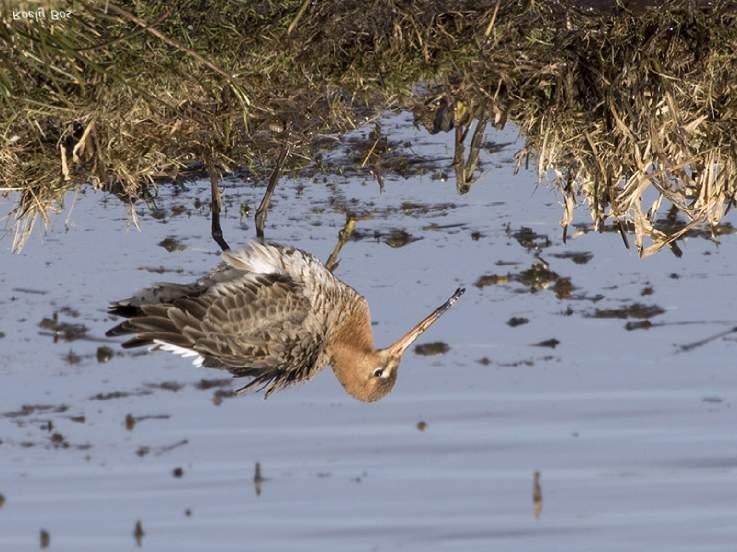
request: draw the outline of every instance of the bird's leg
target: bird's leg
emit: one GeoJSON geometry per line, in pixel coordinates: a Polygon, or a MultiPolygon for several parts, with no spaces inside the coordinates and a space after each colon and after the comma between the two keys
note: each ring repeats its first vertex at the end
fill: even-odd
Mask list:
{"type": "Polygon", "coordinates": [[[266,221],[268,208],[270,203],[271,197],[277,185],[280,171],[283,163],[289,153],[290,145],[287,135],[287,138],[274,168],[272,171],[267,188],[259,206],[256,211],[255,217],[257,238],[263,241],[264,237],[264,229],[266,221]]]}
{"type": "Polygon", "coordinates": [[[329,257],[325,263],[325,267],[332,273],[337,267],[339,263],[338,257],[340,252],[351,236],[356,226],[357,218],[351,214],[347,214],[345,223],[338,235],[338,241],[335,246],[329,257]]]}
{"type": "Polygon", "coordinates": [[[211,189],[211,233],[212,237],[220,247],[223,252],[231,249],[224,239],[220,223],[221,201],[221,197],[218,185],[218,172],[208,164],[208,170],[210,175],[211,189]]]}

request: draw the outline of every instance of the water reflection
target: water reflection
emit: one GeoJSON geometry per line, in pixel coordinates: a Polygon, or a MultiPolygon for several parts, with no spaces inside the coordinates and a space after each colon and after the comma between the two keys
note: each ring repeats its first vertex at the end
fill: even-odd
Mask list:
{"type": "Polygon", "coordinates": [[[135,525],[133,535],[137,546],[141,548],[143,541],[143,537],[146,535],[143,529],[142,524],[140,520],[138,520],[135,525]]]}
{"type": "Polygon", "coordinates": [[[45,549],[49,547],[50,543],[50,534],[47,530],[43,529],[41,529],[39,535],[40,547],[41,549],[45,549]]]}
{"type": "Polygon", "coordinates": [[[260,462],[256,462],[254,470],[254,474],[253,479],[255,492],[257,496],[260,496],[262,491],[262,484],[265,480],[262,475],[260,462]]]}
{"type": "Polygon", "coordinates": [[[539,518],[542,512],[543,506],[543,499],[541,483],[541,475],[539,471],[535,471],[533,474],[533,490],[532,494],[533,504],[533,513],[535,518],[539,518]]]}

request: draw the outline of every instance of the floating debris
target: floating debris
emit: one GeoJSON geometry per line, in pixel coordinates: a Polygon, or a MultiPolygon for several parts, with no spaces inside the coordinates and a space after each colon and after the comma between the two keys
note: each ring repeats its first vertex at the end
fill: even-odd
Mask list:
{"type": "Polygon", "coordinates": [[[186,385],[173,381],[164,381],[157,383],[148,383],[144,384],[145,387],[151,389],[158,389],[173,392],[177,392],[184,388],[186,385]]]}
{"type": "Polygon", "coordinates": [[[376,241],[380,241],[388,245],[393,248],[398,248],[403,247],[409,244],[422,239],[421,237],[414,236],[404,229],[392,229],[386,232],[377,230],[373,231],[363,231],[359,229],[354,229],[351,234],[350,239],[356,241],[367,239],[372,239],[376,241]]]}
{"type": "Polygon", "coordinates": [[[51,318],[44,318],[38,323],[39,327],[50,332],[55,342],[62,339],[68,342],[85,338],[89,329],[84,324],[63,322],[59,321],[57,312],[54,312],[51,318]]]}
{"type": "Polygon", "coordinates": [[[156,220],[165,220],[167,216],[166,210],[162,208],[158,207],[157,207],[150,209],[150,216],[156,220]]]}
{"type": "Polygon", "coordinates": [[[10,291],[21,293],[40,295],[45,295],[49,292],[48,291],[32,289],[28,288],[15,287],[10,291]]]}
{"type": "Polygon", "coordinates": [[[505,323],[511,327],[517,327],[521,325],[524,325],[529,323],[529,319],[528,319],[524,317],[512,317],[505,323]]]}
{"type": "Polygon", "coordinates": [[[566,277],[559,277],[556,281],[553,287],[553,290],[557,298],[562,300],[565,299],[569,299],[575,287],[572,283],[570,278],[566,277]]]}
{"type": "Polygon", "coordinates": [[[227,398],[227,399],[234,398],[238,396],[237,392],[235,390],[231,390],[217,389],[213,394],[211,401],[216,406],[220,406],[223,400],[227,398]]]}
{"type": "Polygon", "coordinates": [[[165,249],[169,253],[186,250],[188,247],[176,238],[172,237],[167,237],[158,243],[159,246],[165,249]]]}
{"type": "Polygon", "coordinates": [[[540,347],[555,348],[560,344],[560,341],[554,338],[552,338],[533,344],[532,346],[540,347]]]}
{"type": "Polygon", "coordinates": [[[602,309],[597,309],[590,316],[591,318],[606,319],[625,319],[629,318],[646,319],[652,318],[664,313],[664,309],[656,305],[645,305],[638,303],[633,304],[618,308],[602,309]]]}
{"type": "Polygon", "coordinates": [[[625,330],[630,331],[644,329],[648,329],[653,327],[653,323],[649,320],[642,320],[638,321],[633,321],[625,323],[625,330]]]}
{"type": "Polygon", "coordinates": [[[535,519],[539,518],[542,512],[543,506],[543,498],[541,484],[541,475],[539,471],[535,471],[533,475],[533,490],[532,494],[533,502],[533,512],[535,519]]]}
{"type": "Polygon", "coordinates": [[[138,270],[147,272],[152,273],[162,274],[167,273],[173,273],[180,274],[184,273],[184,270],[180,268],[168,268],[161,265],[157,267],[149,266],[142,266],[138,268],[138,270]]]}
{"type": "Polygon", "coordinates": [[[433,213],[444,214],[449,210],[454,209],[458,206],[454,203],[423,204],[409,201],[405,201],[400,204],[399,209],[406,214],[417,215],[425,215],[433,213]]]}
{"type": "Polygon", "coordinates": [[[38,413],[43,413],[47,414],[52,413],[56,414],[66,412],[70,407],[66,405],[54,405],[38,404],[36,405],[22,405],[20,410],[7,412],[2,414],[3,417],[14,418],[23,417],[38,413]]]}
{"type": "Polygon", "coordinates": [[[729,329],[712,335],[703,339],[690,343],[683,345],[678,346],[679,352],[687,352],[707,344],[725,337],[733,333],[737,333],[737,326],[736,326],[729,329]]]}
{"type": "Polygon", "coordinates": [[[382,241],[393,248],[398,248],[403,247],[422,238],[413,236],[405,230],[401,229],[394,229],[382,237],[382,241]]]}
{"type": "Polygon", "coordinates": [[[535,362],[532,360],[521,360],[517,361],[497,364],[501,367],[509,367],[514,368],[522,366],[531,367],[535,365],[535,362]]]}
{"type": "Polygon", "coordinates": [[[425,356],[429,356],[448,353],[447,352],[451,349],[446,343],[442,342],[431,342],[428,343],[416,345],[414,350],[416,355],[425,356]]]}
{"type": "Polygon", "coordinates": [[[136,455],[142,458],[143,457],[149,454],[151,451],[150,447],[146,446],[140,446],[136,451],[136,455]]]}
{"type": "Polygon", "coordinates": [[[109,400],[125,398],[133,396],[144,396],[153,394],[153,391],[142,389],[131,392],[119,391],[110,392],[106,393],[99,393],[90,397],[89,400],[109,400]]]}
{"type": "Polygon", "coordinates": [[[417,429],[422,432],[426,431],[428,424],[423,420],[419,421],[418,421],[416,425],[417,429]]]}
{"type": "Polygon", "coordinates": [[[112,359],[114,355],[112,348],[105,346],[99,346],[96,351],[96,356],[97,362],[102,364],[106,363],[112,359]]]}
{"type": "Polygon", "coordinates": [[[367,477],[368,473],[364,471],[358,476],[351,478],[351,482],[352,481],[356,483],[361,483],[365,477],[367,477]]]}
{"type": "MultiPolygon", "coordinates": [[[[465,223],[454,223],[441,225],[436,223],[430,223],[432,224],[425,225],[420,228],[424,231],[435,231],[450,230],[463,229],[468,225],[465,223]]],[[[454,231],[450,233],[455,233],[454,231]]]]}
{"type": "Polygon", "coordinates": [[[255,462],[254,475],[253,479],[255,492],[257,496],[260,496],[262,491],[262,484],[265,480],[262,476],[260,462],[255,462]]]}
{"type": "Polygon", "coordinates": [[[64,362],[70,365],[76,365],[80,363],[82,359],[83,358],[71,350],[63,357],[64,362]]]}
{"type": "Polygon", "coordinates": [[[187,445],[189,441],[186,438],[181,440],[174,443],[174,444],[157,447],[153,450],[155,455],[160,456],[182,446],[187,445]]]}
{"type": "Polygon", "coordinates": [[[134,531],[133,535],[137,546],[140,547],[142,546],[143,537],[145,536],[144,530],[143,530],[141,521],[139,519],[135,525],[134,531]]]}
{"type": "Polygon", "coordinates": [[[128,414],[125,419],[125,423],[126,429],[131,430],[140,422],[147,420],[159,420],[168,419],[172,416],[166,414],[146,415],[136,416],[135,417],[130,414],[128,414]]]}
{"type": "Polygon", "coordinates": [[[80,312],[76,309],[68,306],[66,306],[59,309],[58,313],[75,318],[77,318],[80,316],[80,312]]]}
{"type": "Polygon", "coordinates": [[[536,262],[528,269],[512,276],[512,279],[520,283],[529,288],[531,292],[536,292],[540,290],[546,289],[556,284],[560,278],[558,274],[549,269],[546,263],[542,262],[536,262]]]}
{"type": "Polygon", "coordinates": [[[645,286],[641,291],[640,295],[643,296],[648,296],[653,294],[654,293],[654,289],[650,286],[645,286]]]}
{"type": "Polygon", "coordinates": [[[493,362],[488,357],[484,356],[477,361],[478,363],[484,366],[488,366],[493,362]]]}
{"type": "Polygon", "coordinates": [[[593,257],[593,253],[589,252],[564,252],[560,253],[552,254],[553,257],[561,259],[568,259],[579,265],[586,264],[591,261],[593,257]]]}
{"type": "Polygon", "coordinates": [[[491,274],[487,275],[483,275],[476,281],[474,285],[480,288],[482,288],[493,285],[505,284],[509,283],[510,279],[509,275],[502,275],[491,274]]]}
{"type": "Polygon", "coordinates": [[[99,393],[90,397],[89,400],[109,400],[123,398],[130,396],[132,394],[127,392],[115,391],[116,392],[99,393]]]}
{"type": "Polygon", "coordinates": [[[534,250],[540,250],[548,247],[552,244],[547,235],[538,234],[530,228],[522,226],[519,230],[512,232],[510,227],[508,225],[507,230],[508,235],[510,235],[522,246],[529,251],[534,250]]]}
{"type": "Polygon", "coordinates": [[[234,379],[230,378],[225,378],[205,379],[203,378],[193,386],[197,389],[202,390],[208,390],[214,388],[226,387],[232,385],[234,379]]]}
{"type": "Polygon", "coordinates": [[[240,215],[240,219],[242,223],[246,221],[248,219],[251,209],[248,203],[244,202],[242,202],[239,209],[240,215]]]}

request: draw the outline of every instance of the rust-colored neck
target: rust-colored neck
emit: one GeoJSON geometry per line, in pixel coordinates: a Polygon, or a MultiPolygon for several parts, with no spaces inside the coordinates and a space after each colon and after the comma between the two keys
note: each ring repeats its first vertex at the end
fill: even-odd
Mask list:
{"type": "Polygon", "coordinates": [[[363,300],[352,303],[350,311],[341,316],[335,327],[331,329],[328,344],[328,351],[334,364],[338,358],[343,359],[353,357],[358,354],[370,353],[374,351],[373,337],[370,316],[367,303],[363,300]]]}
{"type": "Polygon", "coordinates": [[[335,375],[348,393],[360,400],[367,400],[365,385],[372,366],[378,363],[378,354],[374,349],[369,313],[367,307],[362,305],[353,312],[341,320],[340,324],[332,333],[328,351],[335,375]]]}

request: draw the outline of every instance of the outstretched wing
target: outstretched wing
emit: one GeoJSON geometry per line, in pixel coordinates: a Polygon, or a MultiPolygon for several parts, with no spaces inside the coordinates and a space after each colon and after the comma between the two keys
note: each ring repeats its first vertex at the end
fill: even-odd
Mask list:
{"type": "Polygon", "coordinates": [[[310,300],[303,292],[302,286],[284,274],[247,273],[238,278],[212,286],[204,293],[181,297],[169,303],[140,305],[132,318],[109,331],[110,335],[135,334],[134,338],[125,343],[124,347],[148,345],[194,358],[194,364],[229,369],[236,377],[248,376],[254,379],[245,387],[257,386],[267,388],[267,394],[313,376],[320,368],[318,360],[323,349],[326,324],[313,310],[310,300]]]}

